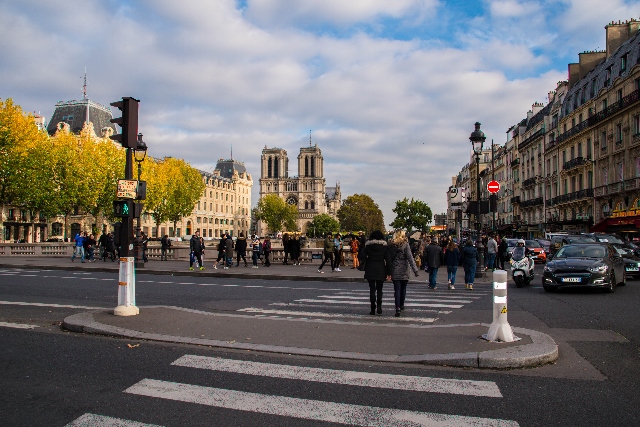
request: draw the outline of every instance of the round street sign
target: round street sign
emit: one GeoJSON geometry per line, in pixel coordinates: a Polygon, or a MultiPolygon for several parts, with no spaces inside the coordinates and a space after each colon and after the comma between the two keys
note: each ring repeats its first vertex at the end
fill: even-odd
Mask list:
{"type": "Polygon", "coordinates": [[[487,185],[487,189],[490,193],[494,194],[498,192],[500,189],[500,183],[494,180],[492,181],[490,181],[487,185]]]}

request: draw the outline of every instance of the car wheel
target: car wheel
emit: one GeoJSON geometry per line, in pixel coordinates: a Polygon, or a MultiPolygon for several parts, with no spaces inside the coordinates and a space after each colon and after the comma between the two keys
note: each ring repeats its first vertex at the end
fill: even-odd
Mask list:
{"type": "Polygon", "coordinates": [[[615,291],[616,281],[615,273],[612,272],[611,275],[609,285],[605,290],[605,292],[609,293],[613,293],[615,291]]]}
{"type": "Polygon", "coordinates": [[[623,275],[622,282],[619,283],[618,286],[625,286],[626,284],[627,277],[626,275],[626,271],[623,271],[623,275]]]}
{"type": "Polygon", "coordinates": [[[547,292],[555,292],[557,289],[554,287],[546,285],[543,284],[543,289],[547,292]]]}

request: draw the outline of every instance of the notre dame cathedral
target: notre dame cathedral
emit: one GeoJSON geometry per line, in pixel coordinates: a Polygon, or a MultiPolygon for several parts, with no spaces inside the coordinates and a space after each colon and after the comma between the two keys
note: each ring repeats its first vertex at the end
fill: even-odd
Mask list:
{"type": "MultiPolygon", "coordinates": [[[[298,172],[297,176],[289,177],[289,161],[286,149],[264,147],[261,158],[260,198],[270,194],[276,194],[290,204],[298,206],[299,214],[297,222],[299,231],[307,233],[310,223],[317,214],[328,214],[335,217],[341,205],[341,195],[339,183],[334,187],[327,187],[324,175],[322,151],[316,145],[312,146],[310,141],[309,147],[304,147],[300,149],[297,166],[298,172]]],[[[266,225],[260,221],[257,228],[260,235],[267,235],[266,225]]]]}

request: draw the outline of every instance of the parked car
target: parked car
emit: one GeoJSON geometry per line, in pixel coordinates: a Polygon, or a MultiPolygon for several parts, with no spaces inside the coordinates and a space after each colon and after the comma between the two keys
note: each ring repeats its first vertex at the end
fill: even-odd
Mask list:
{"type": "Polygon", "coordinates": [[[626,275],[623,256],[609,243],[575,243],[562,246],[548,261],[544,268],[542,282],[544,290],[550,292],[560,288],[579,287],[590,287],[601,288],[608,292],[614,292],[617,285],[626,285],[626,275]]]}
{"type": "Polygon", "coordinates": [[[582,234],[577,235],[555,235],[551,237],[550,255],[552,255],[556,253],[558,249],[559,249],[566,244],[581,243],[592,243],[597,242],[592,237],[582,234]]]}
{"type": "Polygon", "coordinates": [[[613,244],[620,245],[625,248],[632,251],[636,256],[640,256],[640,250],[637,246],[623,240],[615,234],[599,233],[588,233],[584,235],[591,237],[598,242],[612,243],[613,244]]]}
{"type": "Polygon", "coordinates": [[[533,253],[533,257],[536,262],[545,263],[547,259],[546,253],[542,245],[535,240],[525,240],[525,246],[529,251],[533,253]]]}

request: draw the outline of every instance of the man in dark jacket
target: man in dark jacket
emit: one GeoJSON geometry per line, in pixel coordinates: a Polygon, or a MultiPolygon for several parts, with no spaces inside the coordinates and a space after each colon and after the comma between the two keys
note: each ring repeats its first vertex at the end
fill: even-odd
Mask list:
{"type": "Polygon", "coordinates": [[[201,240],[199,235],[199,231],[196,231],[196,235],[195,233],[190,240],[190,250],[193,255],[193,257],[190,256],[190,270],[194,269],[193,267],[194,257],[196,258],[200,267],[198,269],[203,270],[206,268],[202,264],[202,255],[203,249],[201,240]]]}
{"type": "Polygon", "coordinates": [[[171,245],[171,240],[170,240],[168,235],[165,234],[161,240],[161,261],[167,261],[167,251],[170,249],[171,245]]]}
{"type": "Polygon", "coordinates": [[[437,285],[437,275],[439,267],[444,263],[444,253],[440,247],[434,238],[425,250],[426,257],[426,261],[429,268],[429,289],[436,289],[437,285]]]}
{"type": "Polygon", "coordinates": [[[234,243],[232,238],[227,232],[226,236],[225,245],[225,250],[226,262],[224,266],[224,269],[228,269],[232,265],[233,261],[233,253],[234,243]]]}
{"type": "Polygon", "coordinates": [[[476,247],[474,247],[472,242],[469,238],[465,244],[461,252],[461,263],[465,271],[465,288],[471,290],[473,289],[473,285],[477,266],[480,261],[480,255],[476,247]]]}
{"type": "Polygon", "coordinates": [[[236,241],[235,248],[237,254],[236,259],[237,262],[236,267],[239,267],[241,257],[246,267],[248,266],[247,264],[246,257],[247,241],[242,231],[236,241]]]}

